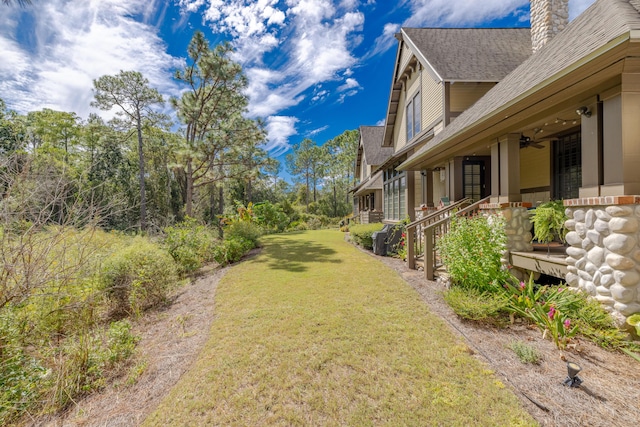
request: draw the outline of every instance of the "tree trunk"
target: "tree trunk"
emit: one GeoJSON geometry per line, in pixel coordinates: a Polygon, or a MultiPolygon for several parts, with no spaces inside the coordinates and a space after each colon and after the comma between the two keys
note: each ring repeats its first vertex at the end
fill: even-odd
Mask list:
{"type": "Polygon", "coordinates": [[[334,180],[333,189],[333,195],[334,213],[334,218],[337,217],[337,191],[335,182],[334,180]]]}
{"type": "Polygon", "coordinates": [[[139,115],[137,118],[137,131],[138,143],[139,165],[139,175],[140,197],[140,228],[142,232],[146,232],[147,228],[146,196],[145,185],[145,173],[144,162],[143,143],[141,125],[141,120],[139,115]]]}
{"type": "MultiPolygon", "coordinates": [[[[223,186],[224,185],[220,184],[219,189],[219,215],[222,216],[224,211],[224,191],[223,186]]],[[[219,237],[222,239],[224,236],[223,228],[222,225],[221,220],[218,221],[219,237]]]]}
{"type": "Polygon", "coordinates": [[[189,158],[186,165],[186,199],[185,214],[190,217],[192,216],[193,186],[193,177],[192,162],[189,158]]]}

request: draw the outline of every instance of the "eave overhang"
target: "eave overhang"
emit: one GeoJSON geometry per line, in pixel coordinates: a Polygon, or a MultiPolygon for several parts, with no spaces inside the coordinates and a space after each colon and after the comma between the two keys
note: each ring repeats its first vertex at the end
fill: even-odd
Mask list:
{"type": "MultiPolygon", "coordinates": [[[[459,154],[467,147],[488,142],[544,115],[553,109],[568,106],[607,81],[622,73],[625,57],[640,57],[640,31],[632,30],[613,39],[598,49],[524,92],[451,135],[432,139],[424,148],[397,167],[398,170],[419,170],[425,167],[434,166],[446,159],[459,154]]],[[[456,120],[462,119],[469,109],[456,120]]]]}

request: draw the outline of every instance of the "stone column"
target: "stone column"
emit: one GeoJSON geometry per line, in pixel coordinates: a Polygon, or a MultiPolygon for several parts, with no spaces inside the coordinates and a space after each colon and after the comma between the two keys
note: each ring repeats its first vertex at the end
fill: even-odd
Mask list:
{"type": "Polygon", "coordinates": [[[599,301],[622,323],[625,318],[640,311],[640,196],[609,196],[566,200],[565,203],[568,220],[565,225],[570,230],[565,239],[571,245],[567,250],[568,273],[566,279],[567,285],[584,290],[599,301]]]}
{"type": "MultiPolygon", "coordinates": [[[[505,220],[505,233],[507,237],[507,241],[505,251],[502,258],[502,262],[505,269],[510,263],[510,252],[528,252],[533,251],[531,227],[532,229],[532,224],[529,217],[529,209],[532,205],[531,203],[516,202],[512,203],[490,203],[481,205],[480,209],[483,215],[499,215],[505,220]]],[[[524,271],[516,271],[515,269],[511,272],[522,281],[528,277],[524,271]]]]}

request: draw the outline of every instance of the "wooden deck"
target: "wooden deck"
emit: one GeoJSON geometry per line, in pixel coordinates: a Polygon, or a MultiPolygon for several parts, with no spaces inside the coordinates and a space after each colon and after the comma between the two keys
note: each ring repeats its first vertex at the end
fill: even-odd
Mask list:
{"type": "Polygon", "coordinates": [[[540,273],[559,278],[564,280],[568,271],[567,268],[566,255],[564,251],[564,247],[552,247],[550,252],[546,247],[536,247],[533,252],[511,252],[510,257],[510,262],[512,266],[523,269],[540,273]]]}

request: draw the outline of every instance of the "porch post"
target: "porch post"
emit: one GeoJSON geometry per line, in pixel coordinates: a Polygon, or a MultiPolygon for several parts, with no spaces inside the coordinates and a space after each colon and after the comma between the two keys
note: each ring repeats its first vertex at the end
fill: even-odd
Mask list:
{"type": "Polygon", "coordinates": [[[626,59],[625,70],[633,68],[634,73],[626,72],[622,74],[622,82],[619,92],[603,100],[603,134],[605,149],[603,154],[604,172],[604,184],[601,188],[601,196],[635,195],[640,193],[640,134],[640,82],[640,60],[626,59]]]}
{"type": "Polygon", "coordinates": [[[602,117],[600,103],[584,103],[591,113],[591,117],[581,116],[581,150],[582,154],[581,163],[582,182],[579,191],[579,197],[596,197],[600,196],[600,189],[602,173],[602,142],[601,121],[602,117]]]}
{"type": "Polygon", "coordinates": [[[491,203],[498,203],[521,202],[520,183],[520,134],[506,134],[499,138],[497,143],[491,147],[491,153],[492,177],[491,181],[492,187],[492,192],[491,203]]]}

